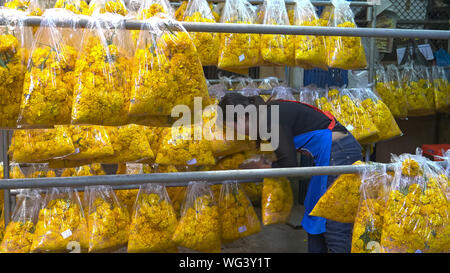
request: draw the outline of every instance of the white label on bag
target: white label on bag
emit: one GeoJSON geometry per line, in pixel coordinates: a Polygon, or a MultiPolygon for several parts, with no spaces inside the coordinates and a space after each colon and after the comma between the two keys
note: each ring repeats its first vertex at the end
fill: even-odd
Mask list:
{"type": "Polygon", "coordinates": [[[239,61],[241,62],[245,59],[245,55],[243,54],[239,56],[239,61]]]}
{"type": "Polygon", "coordinates": [[[346,125],[346,129],[350,131],[352,131],[354,128],[351,124],[347,126],[346,125]]]}
{"type": "Polygon", "coordinates": [[[70,229],[67,230],[61,233],[62,237],[65,239],[73,235],[72,234],[72,233],[70,229]]]}
{"type": "Polygon", "coordinates": [[[242,226],[238,228],[239,233],[241,233],[247,231],[247,230],[246,226],[242,226]]]}
{"type": "Polygon", "coordinates": [[[197,163],[197,160],[194,158],[192,159],[188,161],[187,160],[187,165],[192,165],[197,163]]]}

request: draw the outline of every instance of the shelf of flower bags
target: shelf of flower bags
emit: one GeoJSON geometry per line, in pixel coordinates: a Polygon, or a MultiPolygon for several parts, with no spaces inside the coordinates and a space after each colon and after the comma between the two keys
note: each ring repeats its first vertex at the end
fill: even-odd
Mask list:
{"type": "MultiPolygon", "coordinates": [[[[373,37],[413,38],[426,39],[450,39],[450,31],[442,30],[399,29],[371,28],[356,28],[334,27],[295,26],[280,25],[245,24],[223,23],[209,23],[187,22],[180,22],[165,20],[161,22],[172,31],[179,31],[179,25],[183,26],[188,32],[206,32],[229,33],[245,33],[268,34],[308,35],[333,36],[373,37]]],[[[131,30],[140,30],[144,21],[139,20],[125,20],[125,28],[131,30]]],[[[30,16],[23,20],[24,25],[29,26],[39,26],[43,18],[35,16],[30,16]]],[[[59,21],[55,20],[55,26],[62,27],[73,27],[69,21],[59,21]]],[[[80,19],[77,27],[84,28],[88,23],[88,19],[80,19]]]]}

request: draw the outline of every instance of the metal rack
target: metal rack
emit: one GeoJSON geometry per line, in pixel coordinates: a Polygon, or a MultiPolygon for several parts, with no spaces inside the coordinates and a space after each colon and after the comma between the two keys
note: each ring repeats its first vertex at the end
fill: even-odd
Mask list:
{"type": "MultiPolygon", "coordinates": [[[[182,186],[187,185],[188,181],[208,181],[212,183],[219,183],[225,180],[237,180],[241,182],[257,182],[266,177],[307,177],[317,175],[337,175],[345,173],[361,173],[368,167],[363,165],[353,166],[305,167],[269,169],[260,169],[171,173],[162,173],[131,175],[116,175],[77,177],[26,179],[9,179],[9,161],[7,152],[9,145],[9,130],[3,130],[2,144],[3,150],[4,179],[0,181],[0,189],[4,189],[4,204],[5,226],[8,224],[11,213],[11,189],[61,187],[81,187],[93,185],[110,185],[118,189],[136,188],[145,183],[164,183],[168,186],[182,186]]],[[[375,23],[374,8],[370,2],[351,2],[351,5],[368,7],[370,16],[370,28],[306,27],[300,26],[250,25],[213,23],[201,23],[179,22],[189,32],[251,33],[270,34],[312,35],[331,36],[347,36],[370,37],[369,72],[369,80],[373,83],[374,73],[374,37],[389,37],[435,39],[450,39],[450,31],[434,30],[388,29],[375,29],[375,23]]],[[[132,30],[140,30],[143,22],[135,20],[126,20],[125,28],[132,30]]],[[[27,17],[24,22],[26,26],[39,26],[42,19],[38,17],[27,17]]],[[[316,5],[329,5],[330,1],[312,1],[316,5]]],[[[78,26],[82,28],[87,25],[88,19],[81,19],[78,26]]],[[[62,27],[70,27],[67,22],[61,21],[55,24],[62,27]]],[[[176,24],[169,24],[169,28],[175,31],[179,29],[176,24]]],[[[393,169],[393,164],[386,164],[387,171],[393,169]]],[[[262,4],[262,1],[249,1],[254,4],[262,4]]],[[[285,1],[289,4],[294,1],[285,1]]],[[[223,2],[218,0],[213,2],[223,2]]]]}

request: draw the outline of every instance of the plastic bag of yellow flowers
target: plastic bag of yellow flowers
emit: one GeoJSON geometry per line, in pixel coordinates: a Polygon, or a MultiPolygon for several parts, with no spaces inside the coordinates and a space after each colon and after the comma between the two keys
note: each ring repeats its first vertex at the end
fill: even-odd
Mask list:
{"type": "MultiPolygon", "coordinates": [[[[367,62],[363,45],[360,37],[326,36],[326,46],[328,53],[328,60],[327,62],[329,67],[349,70],[353,70],[365,68],[367,66],[367,62]]],[[[342,27],[357,28],[354,19],[354,15],[350,7],[350,3],[345,0],[332,0],[333,8],[334,6],[333,13],[328,26],[335,27],[342,27]]]]}
{"type": "Polygon", "coordinates": [[[12,156],[12,160],[19,163],[37,162],[66,156],[75,152],[74,146],[66,127],[62,126],[55,126],[55,129],[40,129],[18,130],[14,131],[9,152],[12,156]]]}
{"type": "Polygon", "coordinates": [[[391,190],[388,196],[384,216],[384,221],[381,239],[382,252],[395,253],[407,253],[422,252],[427,253],[444,252],[448,253],[450,250],[450,220],[448,212],[450,208],[450,203],[445,194],[446,181],[439,176],[445,171],[435,163],[419,155],[404,154],[392,159],[396,164],[395,176],[391,190]]]}
{"type": "Polygon", "coordinates": [[[125,125],[128,121],[127,115],[130,101],[131,75],[131,50],[132,46],[129,38],[129,34],[124,28],[124,17],[118,14],[107,13],[103,14],[97,14],[89,18],[86,28],[83,34],[82,44],[80,54],[75,66],[76,84],[74,88],[74,97],[72,111],[72,124],[111,125],[125,125]]]}
{"type": "Polygon", "coordinates": [[[79,31],[75,30],[78,20],[73,12],[63,9],[48,9],[42,16],[42,22],[35,36],[28,64],[28,69],[24,75],[23,93],[18,120],[19,126],[49,126],[57,124],[69,124],[71,120],[72,97],[75,80],[75,63],[77,59],[77,50],[80,42],[79,31]],[[56,26],[55,22],[59,20],[67,21],[70,27],[66,28],[56,26]]]}
{"type": "Polygon", "coordinates": [[[264,225],[279,224],[286,223],[289,219],[293,205],[293,194],[290,181],[286,178],[282,177],[283,178],[264,178],[262,192],[262,221],[264,225]]]}
{"type": "Polygon", "coordinates": [[[171,240],[177,226],[177,220],[175,212],[173,208],[167,192],[163,185],[149,183],[140,187],[135,206],[130,228],[130,235],[128,243],[128,252],[166,252],[175,248],[176,244],[171,240]]]}
{"type": "Polygon", "coordinates": [[[54,8],[61,8],[66,9],[76,14],[88,15],[92,15],[92,10],[89,9],[89,5],[83,0],[57,0],[54,5],[54,8]]]}
{"type": "Polygon", "coordinates": [[[210,188],[206,182],[194,181],[196,182],[189,182],[182,210],[181,218],[174,232],[172,239],[177,245],[202,252],[216,253],[220,252],[221,246],[221,225],[218,206],[214,198],[214,196],[210,188]]]}
{"type": "Polygon", "coordinates": [[[120,202],[110,186],[93,186],[85,188],[85,199],[87,194],[88,205],[89,248],[88,252],[105,252],[117,250],[127,244],[129,233],[129,215],[127,210],[120,202]]]}
{"type": "Polygon", "coordinates": [[[384,211],[386,203],[387,194],[392,178],[386,171],[385,165],[379,164],[374,171],[374,169],[367,170],[362,173],[362,183],[360,189],[360,199],[357,212],[356,213],[353,227],[351,253],[377,253],[381,252],[381,238],[383,223],[384,211]]]}
{"type": "MultiPolygon", "coordinates": [[[[354,174],[343,174],[338,177],[319,200],[313,209],[310,213],[311,216],[321,217],[335,221],[345,223],[350,223],[354,222],[355,217],[360,199],[361,174],[356,173],[354,174]]],[[[366,164],[360,161],[356,161],[353,165],[357,165],[366,164]]]]}
{"type": "Polygon", "coordinates": [[[434,90],[434,98],[436,111],[439,112],[450,113],[450,86],[448,82],[444,68],[439,66],[432,66],[432,75],[434,90]]]}
{"type": "Polygon", "coordinates": [[[430,83],[429,79],[426,78],[425,73],[419,73],[421,68],[410,63],[403,66],[401,71],[402,85],[406,97],[408,113],[408,116],[423,116],[430,115],[434,113],[434,95],[431,83],[430,83]]]}
{"type": "MultiPolygon", "coordinates": [[[[130,217],[133,213],[133,207],[135,203],[138,192],[138,189],[130,189],[128,190],[116,190],[114,191],[117,197],[121,203],[128,211],[130,215],[130,217]]],[[[144,164],[140,163],[120,163],[122,164],[118,164],[118,168],[116,174],[143,174],[144,172],[144,164]]]]}
{"type": "Polygon", "coordinates": [[[4,25],[0,26],[0,128],[16,128],[20,108],[20,104],[22,96],[24,77],[26,69],[26,63],[28,59],[28,49],[31,43],[32,35],[30,28],[23,26],[23,21],[26,17],[26,12],[10,9],[2,8],[0,11],[0,18],[4,21],[4,25]]]}
{"type": "Polygon", "coordinates": [[[199,126],[191,125],[189,126],[181,126],[169,128],[164,128],[164,129],[155,162],[158,164],[167,165],[187,165],[191,166],[206,165],[215,165],[215,160],[210,147],[210,141],[203,139],[202,134],[197,132],[201,129],[199,126]]]}
{"type": "MultiPolygon", "coordinates": [[[[295,64],[294,53],[294,35],[276,34],[261,34],[261,54],[263,62],[267,64],[285,66],[292,66],[295,64]]],[[[284,0],[268,0],[264,2],[265,8],[263,24],[268,25],[289,25],[289,20],[284,0]]]]}
{"type": "MultiPolygon", "coordinates": [[[[221,35],[221,40],[219,52],[218,68],[223,69],[236,69],[253,67],[260,64],[260,34],[245,34],[227,33],[221,35]]],[[[256,9],[246,0],[231,0],[226,2],[222,12],[221,23],[256,24],[256,9]]]]}
{"type": "Polygon", "coordinates": [[[132,162],[145,159],[150,159],[154,158],[154,154],[149,144],[146,133],[143,126],[132,124],[123,126],[113,127],[108,126],[104,128],[109,136],[114,152],[113,156],[108,156],[100,158],[96,161],[103,163],[115,163],[132,162]]]}
{"type": "Polygon", "coordinates": [[[41,195],[35,190],[21,190],[17,197],[17,202],[10,221],[6,227],[5,234],[0,245],[0,253],[29,253],[33,238],[33,234],[35,230],[35,225],[37,220],[37,216],[42,200],[41,195]]]}
{"type": "MultiPolygon", "coordinates": [[[[295,59],[296,65],[307,69],[315,67],[327,70],[327,56],[326,45],[324,36],[317,36],[299,35],[295,37],[295,59]]],[[[298,0],[293,10],[294,12],[294,25],[301,26],[327,26],[328,21],[320,18],[317,16],[315,8],[309,0],[298,0]]]]}
{"type": "Polygon", "coordinates": [[[67,127],[68,133],[72,140],[75,149],[75,153],[64,158],[70,160],[82,160],[98,158],[114,155],[114,150],[107,133],[105,128],[101,126],[85,126],[71,125],[67,127]]]}
{"type": "Polygon", "coordinates": [[[369,115],[373,123],[376,127],[379,133],[363,140],[362,144],[372,143],[386,140],[401,136],[402,133],[389,109],[379,97],[369,88],[358,88],[352,89],[350,91],[369,115]]]}
{"type": "Polygon", "coordinates": [[[384,103],[388,106],[393,116],[399,118],[405,118],[408,113],[406,98],[401,82],[400,73],[396,65],[390,64],[385,68],[381,65],[376,65],[376,83],[375,90],[379,95],[384,103]]]}
{"type": "Polygon", "coordinates": [[[219,201],[219,208],[222,230],[222,238],[223,242],[230,242],[257,233],[261,230],[261,223],[250,201],[243,190],[237,182],[233,181],[226,181],[221,185],[219,201]]]}
{"type": "Polygon", "coordinates": [[[91,0],[89,3],[89,15],[94,15],[99,14],[110,13],[125,16],[128,14],[128,11],[125,4],[122,0],[91,0]]]}
{"type": "Polygon", "coordinates": [[[87,222],[83,210],[80,199],[76,191],[72,188],[51,188],[45,197],[43,206],[39,210],[38,219],[33,236],[33,241],[30,248],[30,252],[67,252],[71,250],[68,246],[69,242],[74,241],[80,245],[80,250],[87,251],[88,247],[88,232],[87,222]]]}
{"type": "Polygon", "coordinates": [[[130,117],[152,117],[159,118],[171,116],[172,110],[176,105],[187,105],[194,113],[194,97],[201,97],[204,103],[209,103],[209,97],[205,78],[199,56],[192,40],[180,23],[170,18],[166,19],[153,17],[144,21],[141,29],[133,64],[131,100],[129,111],[130,117]],[[169,25],[178,28],[177,32],[171,32],[169,25]]]}
{"type": "MultiPolygon", "coordinates": [[[[217,66],[218,60],[219,49],[220,41],[220,33],[204,32],[192,32],[190,34],[196,47],[202,66],[217,66]]],[[[217,23],[212,13],[212,11],[206,0],[193,0],[189,1],[185,12],[183,21],[190,22],[217,23]]]]}

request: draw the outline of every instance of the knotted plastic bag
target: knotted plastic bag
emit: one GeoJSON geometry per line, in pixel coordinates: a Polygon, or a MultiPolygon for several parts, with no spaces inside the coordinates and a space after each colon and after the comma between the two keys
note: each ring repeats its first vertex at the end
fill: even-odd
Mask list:
{"type": "Polygon", "coordinates": [[[40,129],[18,130],[14,131],[9,152],[12,156],[12,160],[21,163],[45,161],[54,158],[63,157],[76,152],[71,138],[65,126],[55,126],[55,129],[40,129]]]}
{"type": "Polygon", "coordinates": [[[94,15],[100,13],[100,14],[109,13],[125,16],[128,14],[128,11],[125,4],[122,0],[91,0],[89,3],[89,15],[94,15]]]}
{"type": "Polygon", "coordinates": [[[66,159],[71,160],[82,160],[98,158],[112,155],[114,154],[114,150],[107,133],[105,128],[101,126],[83,126],[71,125],[67,126],[68,132],[72,140],[75,149],[75,153],[66,157],[66,159]]]}
{"type": "Polygon", "coordinates": [[[106,131],[109,136],[114,151],[114,155],[100,158],[96,161],[103,163],[116,163],[133,162],[135,161],[154,158],[154,154],[150,147],[144,127],[139,125],[130,124],[125,126],[111,127],[109,126],[105,127],[106,131]]]}
{"type": "Polygon", "coordinates": [[[443,67],[436,66],[432,66],[432,75],[434,90],[434,98],[436,111],[446,113],[450,113],[450,85],[448,84],[448,80],[445,71],[443,67]]]}
{"type": "Polygon", "coordinates": [[[26,17],[26,12],[4,8],[0,8],[0,20],[4,21],[4,25],[0,27],[0,112],[0,128],[13,128],[17,127],[17,121],[19,113],[22,96],[24,77],[26,69],[26,64],[28,57],[28,52],[32,37],[31,28],[23,26],[23,21],[26,17]]]}
{"type": "Polygon", "coordinates": [[[290,182],[287,178],[281,177],[283,178],[264,178],[262,192],[262,221],[264,225],[277,224],[286,223],[289,219],[293,205],[293,194],[290,182]]]}
{"type": "Polygon", "coordinates": [[[434,102],[431,103],[428,99],[427,94],[430,87],[429,82],[426,78],[421,78],[421,75],[419,73],[419,67],[414,67],[412,63],[410,63],[403,66],[401,72],[402,82],[402,86],[405,93],[407,104],[408,116],[424,116],[429,115],[434,113],[434,102]]]}
{"type": "Polygon", "coordinates": [[[245,192],[237,182],[233,181],[226,181],[221,185],[219,201],[219,210],[222,228],[222,238],[223,242],[229,242],[260,232],[261,228],[260,220],[256,214],[251,202],[246,195],[245,192]]]}
{"type": "Polygon", "coordinates": [[[18,120],[19,126],[49,126],[54,125],[69,124],[71,120],[72,98],[75,81],[75,63],[77,59],[77,52],[80,42],[79,31],[75,30],[78,20],[74,13],[64,9],[47,9],[43,15],[41,24],[35,36],[28,62],[28,69],[24,76],[23,93],[18,120]],[[55,22],[62,20],[68,22],[70,27],[57,27],[55,22]]]}
{"type": "Polygon", "coordinates": [[[89,252],[105,252],[117,250],[127,244],[129,233],[129,216],[128,212],[119,201],[110,186],[92,186],[90,187],[86,187],[85,196],[86,193],[89,201],[88,210],[89,242],[89,252]]]}
{"type": "Polygon", "coordinates": [[[273,88],[270,100],[284,100],[297,101],[295,98],[293,93],[294,89],[289,87],[285,85],[280,85],[273,88]]]}
{"type": "MultiPolygon", "coordinates": [[[[354,222],[355,217],[360,199],[361,174],[359,172],[354,174],[341,174],[327,190],[323,196],[318,201],[309,215],[314,216],[321,217],[335,221],[345,223],[350,223],[354,222]]],[[[351,165],[360,165],[365,163],[357,161],[351,165]]]]}
{"type": "Polygon", "coordinates": [[[80,245],[80,249],[85,251],[89,248],[88,239],[88,232],[87,222],[80,199],[76,191],[72,188],[51,188],[45,197],[43,207],[39,209],[38,219],[33,237],[33,242],[29,252],[69,252],[68,246],[70,242],[75,242],[80,245]]]}
{"type": "Polygon", "coordinates": [[[386,67],[386,71],[382,65],[376,66],[376,85],[375,90],[380,96],[383,101],[389,108],[391,112],[394,117],[403,118],[407,116],[407,105],[406,98],[401,81],[399,69],[393,64],[391,64],[386,67]]]}
{"type": "Polygon", "coordinates": [[[199,56],[192,40],[189,35],[179,23],[173,19],[154,18],[147,19],[142,26],[134,59],[132,80],[133,80],[131,100],[129,111],[131,117],[171,116],[173,108],[178,105],[187,105],[192,112],[194,112],[194,97],[200,97],[206,105],[210,102],[205,78],[199,56]],[[177,28],[178,32],[172,32],[171,28],[177,28]]]}
{"type": "Polygon", "coordinates": [[[124,28],[124,17],[120,15],[109,13],[99,14],[90,17],[83,35],[81,50],[75,67],[76,83],[74,90],[74,95],[72,113],[72,124],[111,125],[121,125],[126,124],[128,120],[127,116],[130,101],[131,81],[131,47],[129,34],[124,28]]]}
{"type": "MultiPolygon", "coordinates": [[[[299,35],[295,37],[295,59],[296,65],[307,69],[315,67],[327,70],[327,53],[325,40],[325,36],[317,36],[299,35]]],[[[294,16],[293,25],[302,26],[320,26],[327,27],[328,21],[317,17],[315,8],[309,0],[298,0],[293,9],[294,16]]]]}
{"type": "MultiPolygon", "coordinates": [[[[218,68],[223,69],[236,69],[253,67],[260,64],[260,34],[249,34],[225,33],[221,35],[221,42],[219,52],[218,68]]],[[[247,0],[231,0],[226,2],[222,12],[221,23],[256,24],[256,10],[247,0]]]]}
{"type": "Polygon", "coordinates": [[[13,212],[11,220],[6,227],[5,234],[1,243],[0,248],[0,253],[28,253],[32,244],[38,212],[42,202],[41,195],[35,190],[21,190],[18,196],[16,206],[13,212]]]}
{"type": "Polygon", "coordinates": [[[355,95],[355,96],[362,106],[370,116],[373,123],[376,127],[378,131],[377,135],[373,137],[370,137],[364,140],[364,143],[368,143],[381,141],[386,140],[403,135],[388,107],[384,103],[370,88],[360,88],[356,89],[351,89],[350,92],[355,95]]]}
{"type": "MultiPolygon", "coordinates": [[[[205,66],[217,66],[218,60],[219,49],[220,41],[220,34],[211,32],[193,32],[189,34],[192,38],[196,48],[202,65],[205,66]]],[[[217,23],[214,17],[211,9],[206,0],[193,0],[189,1],[185,12],[183,21],[190,22],[217,23]]]]}
{"type": "Polygon", "coordinates": [[[177,226],[177,220],[175,212],[173,208],[167,192],[164,185],[148,183],[139,188],[139,192],[136,201],[134,212],[132,218],[130,230],[130,235],[128,245],[128,252],[166,252],[177,245],[171,240],[177,226]]]}
{"type": "MultiPolygon", "coordinates": [[[[261,34],[261,52],[262,60],[267,64],[286,66],[292,66],[295,64],[294,43],[294,35],[278,34],[261,34]]],[[[265,25],[289,25],[289,20],[284,0],[267,0],[264,2],[265,8],[263,23],[265,25]]]]}
{"type": "MultiPolygon", "coordinates": [[[[326,46],[328,53],[328,60],[327,62],[329,67],[349,70],[353,70],[365,68],[367,66],[367,62],[363,45],[361,41],[361,37],[335,36],[326,36],[326,46]]],[[[332,0],[333,7],[333,13],[330,19],[328,26],[335,27],[342,27],[357,28],[354,19],[354,15],[350,7],[350,3],[345,0],[332,0]]]]}
{"type": "Polygon", "coordinates": [[[213,193],[206,182],[189,182],[182,210],[181,218],[173,235],[173,240],[177,245],[203,252],[216,253],[220,252],[221,244],[221,225],[218,205],[214,199],[213,193]]]}

